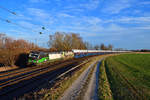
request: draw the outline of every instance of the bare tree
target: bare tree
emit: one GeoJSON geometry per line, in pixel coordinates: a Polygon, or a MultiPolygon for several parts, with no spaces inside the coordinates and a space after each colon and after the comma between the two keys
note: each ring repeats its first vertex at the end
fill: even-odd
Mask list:
{"type": "Polygon", "coordinates": [[[51,48],[56,48],[58,51],[63,50],[64,50],[64,43],[63,45],[64,39],[63,41],[64,37],[64,34],[60,33],[61,32],[56,32],[53,36],[51,35],[50,34],[49,45],[51,48]]]}
{"type": "Polygon", "coordinates": [[[115,48],[115,51],[123,51],[125,49],[121,48],[115,48]]]}
{"type": "Polygon", "coordinates": [[[107,50],[107,48],[104,44],[103,42],[100,46],[100,49],[103,50],[107,50]]]}
{"type": "Polygon", "coordinates": [[[84,43],[86,47],[86,49],[89,49],[87,50],[91,49],[91,44],[90,43],[85,41],[84,43]]]}
{"type": "Polygon", "coordinates": [[[97,45],[95,45],[94,48],[95,50],[99,50],[99,46],[97,45]]]}
{"type": "Polygon", "coordinates": [[[67,51],[73,49],[86,49],[86,46],[82,39],[79,35],[80,34],[70,33],[69,34],[62,32],[57,32],[53,35],[51,35],[50,34],[48,43],[50,48],[54,48],[58,50],[56,51],[67,51]]]}
{"type": "Polygon", "coordinates": [[[64,38],[64,43],[63,41],[64,49],[65,50],[67,50],[68,51],[72,49],[72,39],[71,35],[66,34],[64,38]]]}
{"type": "Polygon", "coordinates": [[[0,34],[0,49],[3,49],[4,47],[6,36],[5,34],[1,33],[0,34]]]}
{"type": "Polygon", "coordinates": [[[108,46],[108,50],[112,50],[113,49],[113,45],[109,44],[108,46]]]}
{"type": "Polygon", "coordinates": [[[86,46],[83,41],[79,34],[73,33],[71,33],[72,41],[72,49],[86,49],[86,46]]]}

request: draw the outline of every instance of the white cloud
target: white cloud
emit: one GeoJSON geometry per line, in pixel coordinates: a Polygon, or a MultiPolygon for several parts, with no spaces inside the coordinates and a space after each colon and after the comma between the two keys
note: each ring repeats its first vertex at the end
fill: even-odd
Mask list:
{"type": "Polygon", "coordinates": [[[28,13],[33,16],[38,17],[44,19],[51,17],[50,16],[50,14],[46,11],[41,9],[35,8],[27,8],[28,13]]]}
{"type": "MultiPolygon", "coordinates": [[[[77,14],[82,13],[86,10],[94,10],[98,8],[100,3],[100,0],[86,0],[86,2],[84,3],[80,2],[80,1],[76,4],[70,4],[64,7],[64,11],[67,12],[77,13],[79,13],[77,14]]],[[[68,0],[68,1],[69,1],[70,0],[68,0]]],[[[66,1],[66,3],[67,3],[67,2],[66,1]]]]}
{"type": "Polygon", "coordinates": [[[150,30],[150,25],[145,26],[135,27],[134,28],[134,29],[141,30],[150,30]]]}
{"type": "Polygon", "coordinates": [[[25,35],[25,33],[19,30],[11,29],[9,30],[8,31],[8,32],[13,33],[15,33],[16,35],[16,33],[20,35],[25,35]]]}
{"type": "Polygon", "coordinates": [[[116,24],[111,24],[108,26],[108,30],[111,31],[121,31],[126,29],[116,24]]]}
{"type": "Polygon", "coordinates": [[[20,23],[18,24],[29,28],[34,27],[35,27],[35,25],[29,22],[25,21],[21,21],[17,22],[20,23]]]}
{"type": "Polygon", "coordinates": [[[118,20],[118,21],[126,23],[149,23],[150,21],[150,17],[123,17],[118,20]]]}
{"type": "Polygon", "coordinates": [[[28,16],[26,16],[22,14],[17,14],[17,16],[12,15],[14,16],[10,16],[11,19],[22,20],[32,20],[32,18],[28,16]]]}
{"type": "Polygon", "coordinates": [[[61,17],[68,17],[72,18],[75,17],[66,13],[59,13],[58,16],[61,17]]]}
{"type": "Polygon", "coordinates": [[[132,6],[132,3],[136,0],[133,0],[131,1],[131,0],[113,0],[113,1],[110,1],[110,0],[105,3],[105,1],[103,2],[105,4],[102,10],[102,12],[104,12],[104,13],[117,14],[120,13],[124,9],[128,8],[132,6]],[[109,1],[110,1],[110,2],[109,1]]]}
{"type": "Polygon", "coordinates": [[[146,5],[150,5],[150,1],[144,1],[146,2],[141,2],[138,4],[146,5]]]}
{"type": "Polygon", "coordinates": [[[80,4],[80,7],[85,8],[91,10],[95,9],[99,6],[100,0],[88,0],[90,1],[84,4],[80,4]]]}
{"type": "Polygon", "coordinates": [[[142,17],[132,17],[126,16],[128,17],[119,17],[111,19],[101,21],[102,24],[109,24],[116,23],[129,24],[134,24],[138,25],[143,24],[150,24],[150,17],[140,16],[142,17]]]}
{"type": "Polygon", "coordinates": [[[19,21],[18,23],[20,26],[21,27],[27,31],[36,32],[37,33],[41,31],[42,30],[40,26],[38,25],[33,24],[27,21],[19,21]]]}
{"type": "Polygon", "coordinates": [[[100,23],[101,22],[103,21],[99,18],[97,17],[87,17],[82,19],[86,20],[85,21],[92,25],[95,25],[100,23]]]}
{"type": "Polygon", "coordinates": [[[29,0],[29,2],[36,3],[42,1],[40,0],[29,0]]]}
{"type": "Polygon", "coordinates": [[[31,20],[42,23],[43,24],[51,24],[55,22],[56,20],[55,16],[53,16],[48,12],[45,10],[37,8],[27,8],[27,13],[28,11],[29,15],[31,15],[33,19],[31,20]]]}
{"type": "Polygon", "coordinates": [[[70,12],[76,14],[78,14],[78,15],[84,12],[84,9],[80,8],[78,8],[70,6],[71,7],[67,6],[69,7],[65,7],[62,11],[66,13],[69,13],[67,12],[71,13],[70,12]]]}
{"type": "Polygon", "coordinates": [[[19,16],[17,17],[16,18],[24,20],[32,20],[32,18],[24,15],[23,14],[19,14],[21,15],[17,15],[19,16]]]}
{"type": "Polygon", "coordinates": [[[50,1],[46,0],[29,0],[29,2],[34,3],[48,3],[50,1]]]}

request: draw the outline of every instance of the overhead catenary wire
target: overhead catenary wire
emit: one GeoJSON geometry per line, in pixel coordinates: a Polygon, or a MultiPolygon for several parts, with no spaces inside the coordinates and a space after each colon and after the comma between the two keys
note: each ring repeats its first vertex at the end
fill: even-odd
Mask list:
{"type": "MultiPolygon", "coordinates": [[[[28,28],[18,24],[11,21],[7,19],[1,18],[0,16],[0,20],[5,22],[8,23],[18,26],[24,29],[29,30],[33,32],[37,32],[39,31],[34,30],[30,28],[28,28]]],[[[42,32],[38,32],[40,33],[42,33],[42,32]]]]}
{"type": "MultiPolygon", "coordinates": [[[[33,32],[38,32],[39,34],[43,34],[43,32],[39,32],[34,30],[30,28],[25,27],[16,23],[14,23],[11,21],[6,19],[0,18],[0,20],[5,21],[5,22],[13,24],[23,28],[29,30],[33,32]]],[[[14,12],[0,5],[0,8],[14,15],[17,15],[16,12],[14,12]]],[[[40,28],[43,30],[48,30],[43,26],[40,28]]]]}
{"type": "Polygon", "coordinates": [[[4,7],[0,6],[0,8],[14,15],[17,15],[16,12],[14,12],[4,7]]]}

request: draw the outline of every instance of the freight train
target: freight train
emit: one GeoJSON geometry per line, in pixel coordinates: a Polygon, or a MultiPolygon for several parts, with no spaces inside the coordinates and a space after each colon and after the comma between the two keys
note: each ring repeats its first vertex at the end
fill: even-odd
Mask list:
{"type": "Polygon", "coordinates": [[[83,50],[73,49],[72,51],[62,52],[48,52],[32,51],[30,52],[29,55],[28,63],[33,64],[37,64],[42,63],[48,61],[52,61],[57,59],[61,59],[69,57],[72,58],[79,58],[87,56],[102,55],[107,54],[122,53],[131,52],[129,51],[120,51],[104,50],[83,50]]]}

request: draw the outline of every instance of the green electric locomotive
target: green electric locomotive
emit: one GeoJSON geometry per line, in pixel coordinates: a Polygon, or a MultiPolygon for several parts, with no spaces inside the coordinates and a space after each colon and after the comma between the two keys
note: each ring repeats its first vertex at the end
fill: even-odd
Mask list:
{"type": "Polygon", "coordinates": [[[36,51],[31,51],[29,55],[28,63],[31,64],[37,64],[42,63],[49,60],[49,58],[48,53],[36,51]]]}

